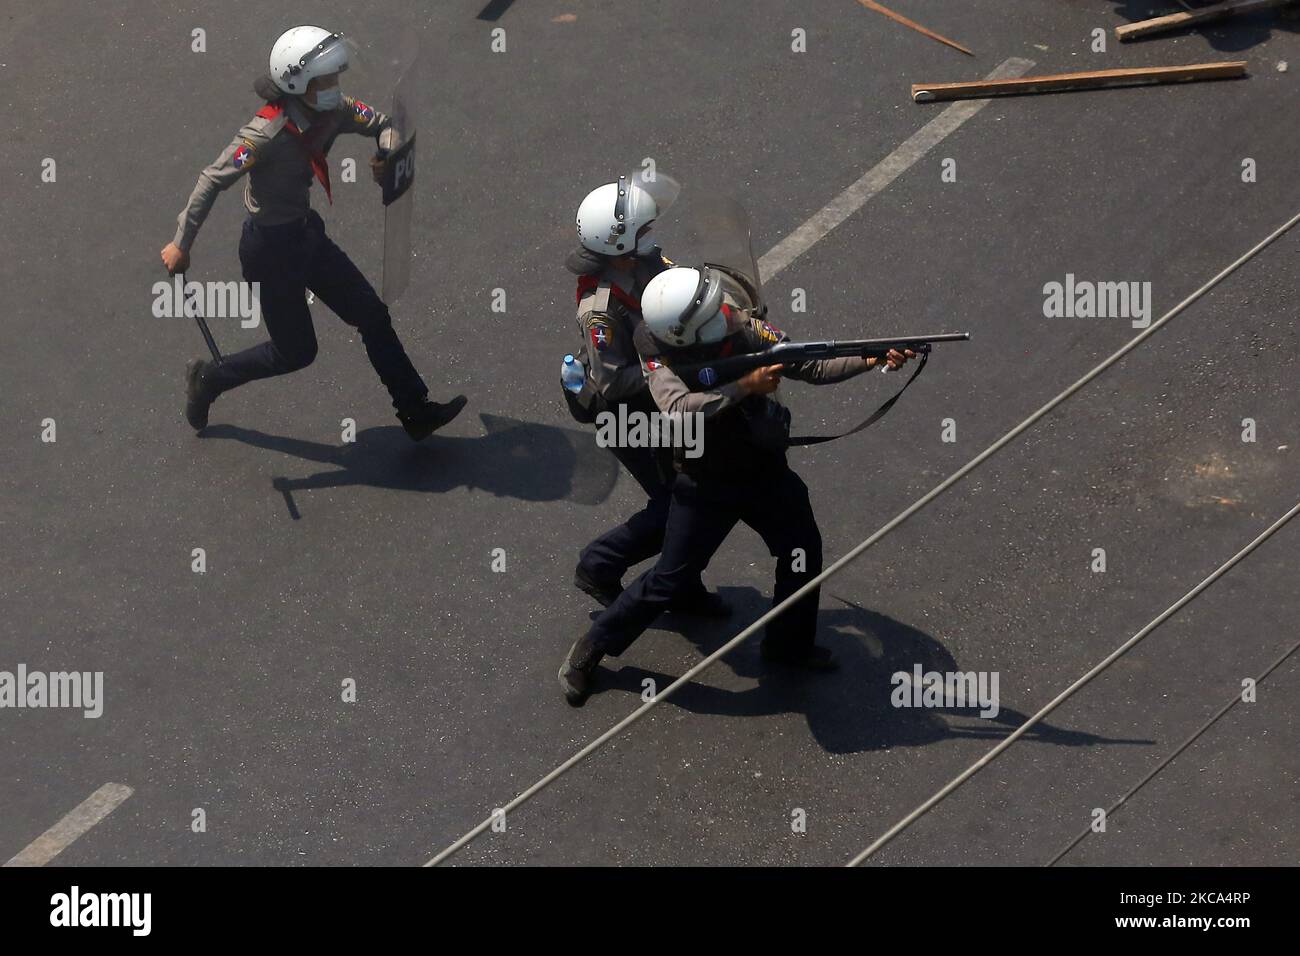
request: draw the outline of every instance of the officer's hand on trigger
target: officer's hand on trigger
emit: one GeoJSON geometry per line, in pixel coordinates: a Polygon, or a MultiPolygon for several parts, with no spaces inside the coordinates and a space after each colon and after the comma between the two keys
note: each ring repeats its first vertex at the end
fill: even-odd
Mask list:
{"type": "Polygon", "coordinates": [[[775,391],[779,386],[784,365],[773,365],[756,368],[737,381],[746,395],[768,395],[775,391]]]}
{"type": "Polygon", "coordinates": [[[161,250],[161,258],[164,265],[170,275],[174,275],[178,272],[186,272],[190,262],[189,254],[174,243],[170,243],[161,250]]]}
{"type": "MultiPolygon", "coordinates": [[[[895,349],[892,349],[887,353],[886,362],[890,370],[895,370],[901,367],[909,358],[915,358],[916,354],[913,350],[908,349],[901,352],[895,349]]],[[[873,356],[865,358],[866,367],[869,369],[876,367],[880,362],[879,358],[873,356]]]]}

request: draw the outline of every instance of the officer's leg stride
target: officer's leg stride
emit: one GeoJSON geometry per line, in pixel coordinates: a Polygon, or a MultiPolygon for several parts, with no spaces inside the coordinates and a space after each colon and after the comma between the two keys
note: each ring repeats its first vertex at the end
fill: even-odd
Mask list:
{"type": "MultiPolygon", "coordinates": [[[[786,466],[756,481],[743,497],[741,519],[760,535],[777,561],[772,606],[778,605],[820,573],[823,565],[822,542],[805,484],[797,474],[786,466]]],[[[832,670],[838,667],[830,650],[815,645],[820,589],[815,589],[768,624],[761,646],[762,658],[768,662],[799,665],[815,670],[832,670]]]]}
{"type": "Polygon", "coordinates": [[[318,215],[312,211],[312,225],[320,231],[319,246],[311,263],[308,284],[314,293],[346,323],[359,331],[372,366],[389,392],[400,421],[413,439],[420,440],[456,417],[467,402],[462,395],[445,404],[428,401],[427,387],[411,362],[394,329],[388,308],[365,277],[349,258],[324,232],[324,226],[318,215]]]}
{"type": "Polygon", "coordinates": [[[740,512],[727,497],[700,493],[698,486],[686,476],[679,476],[676,481],[661,554],[655,566],[626,588],[592,626],[585,636],[573,645],[559,671],[559,681],[568,703],[580,707],[589,695],[595,670],[604,655],[618,656],[627,649],[662,612],[674,607],[698,585],[700,576],[717,550],[740,518],[740,512]]]}
{"type": "MultiPolygon", "coordinates": [[[[671,466],[670,462],[660,460],[662,452],[656,449],[615,447],[610,449],[647,495],[646,505],[624,522],[601,535],[583,549],[575,574],[575,586],[608,608],[623,590],[622,579],[629,568],[658,554],[662,548],[672,495],[671,466]]],[[[673,609],[702,616],[725,617],[732,613],[729,604],[717,594],[708,591],[698,578],[685,588],[673,609]]]]}
{"type": "Polygon", "coordinates": [[[261,316],[269,337],[267,341],[225,357],[221,365],[201,360],[191,362],[187,369],[187,419],[194,429],[206,427],[210,405],[221,393],[254,380],[286,374],[309,366],[317,355],[317,344],[311,314],[305,299],[308,266],[314,251],[312,238],[302,222],[262,228],[250,219],[245,222],[239,248],[243,274],[246,281],[259,283],[261,316]]]}
{"type": "Polygon", "coordinates": [[[608,608],[622,590],[621,579],[630,567],[659,553],[662,546],[671,497],[671,482],[665,479],[656,457],[656,449],[615,447],[609,449],[647,495],[646,505],[626,520],[595,539],[582,550],[575,573],[575,585],[608,608]]]}
{"type": "Polygon", "coordinates": [[[467,403],[461,395],[445,405],[428,401],[426,386],[410,362],[392,326],[387,307],[350,259],[325,235],[323,222],[313,210],[304,222],[265,227],[246,221],[240,245],[240,257],[245,280],[259,283],[261,312],[270,340],[225,358],[221,365],[203,361],[192,362],[187,370],[187,419],[196,430],[206,426],[210,404],[221,393],[250,381],[288,373],[308,366],[316,356],[317,344],[305,290],[309,288],[344,321],[360,330],[371,362],[389,391],[404,429],[417,441],[453,419],[467,403]]]}

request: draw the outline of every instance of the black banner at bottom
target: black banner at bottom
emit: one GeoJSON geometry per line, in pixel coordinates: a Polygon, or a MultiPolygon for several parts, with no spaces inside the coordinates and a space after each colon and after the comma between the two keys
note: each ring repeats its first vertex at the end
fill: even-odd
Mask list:
{"type": "Polygon", "coordinates": [[[904,925],[920,931],[915,943],[932,933],[988,943],[1035,938],[1048,926],[1058,938],[1187,938],[1193,934],[1228,943],[1243,934],[1287,928],[1294,869],[882,869],[443,869],[433,870],[289,868],[83,869],[51,868],[0,870],[0,906],[6,939],[14,943],[32,936],[77,936],[78,940],[234,942],[246,940],[332,943],[404,937],[415,931],[435,943],[442,932],[474,927],[493,936],[602,938],[594,933],[624,934],[726,927],[729,938],[766,940],[773,926],[783,922],[799,933],[817,925],[871,934],[904,925]]]}

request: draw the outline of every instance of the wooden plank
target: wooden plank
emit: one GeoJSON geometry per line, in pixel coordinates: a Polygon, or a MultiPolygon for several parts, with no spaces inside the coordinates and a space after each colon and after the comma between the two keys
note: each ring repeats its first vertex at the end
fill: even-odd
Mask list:
{"type": "Polygon", "coordinates": [[[1123,42],[1154,34],[1195,26],[1201,24],[1287,5],[1296,0],[1231,0],[1211,7],[1197,9],[1189,12],[1181,12],[1119,26],[1115,30],[1116,37],[1123,42]]]}
{"type": "Polygon", "coordinates": [[[915,102],[922,102],[1102,88],[1231,78],[1246,76],[1247,61],[1227,61],[1181,66],[1107,70],[967,82],[930,84],[912,84],[912,96],[915,102]]]}
{"type": "Polygon", "coordinates": [[[861,5],[880,13],[928,37],[936,40],[968,55],[974,56],[971,50],[897,13],[874,0],[857,0],[861,5]]]}

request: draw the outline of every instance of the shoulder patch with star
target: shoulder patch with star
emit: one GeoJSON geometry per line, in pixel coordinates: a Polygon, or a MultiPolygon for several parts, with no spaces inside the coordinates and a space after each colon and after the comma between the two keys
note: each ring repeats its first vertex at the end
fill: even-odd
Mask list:
{"type": "Polygon", "coordinates": [[[234,167],[241,170],[251,167],[254,163],[256,159],[256,148],[249,140],[244,139],[232,155],[231,162],[234,167]]]}
{"type": "Polygon", "coordinates": [[[588,324],[588,332],[592,347],[601,352],[605,351],[611,346],[613,338],[613,329],[603,318],[595,317],[588,324]]]}

